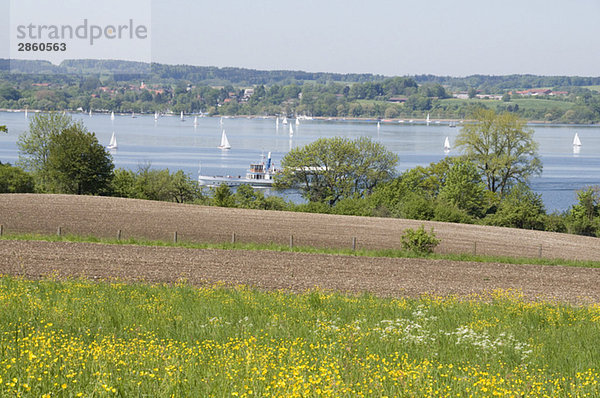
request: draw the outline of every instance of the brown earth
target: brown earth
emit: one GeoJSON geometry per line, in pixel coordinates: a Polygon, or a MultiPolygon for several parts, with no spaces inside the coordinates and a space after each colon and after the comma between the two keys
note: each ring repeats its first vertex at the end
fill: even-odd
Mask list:
{"type": "MultiPolygon", "coordinates": [[[[367,292],[387,296],[411,296],[426,293],[445,295],[452,294],[463,295],[483,293],[495,289],[518,289],[531,299],[554,299],[571,302],[600,303],[600,269],[566,267],[464,262],[440,260],[376,258],[256,251],[232,251],[71,243],[0,241],[0,273],[36,278],[56,273],[67,277],[110,278],[156,282],[172,282],[183,280],[196,284],[223,282],[229,284],[244,284],[266,289],[288,289],[297,291],[317,287],[348,292],[367,292]]],[[[544,256],[596,260],[600,260],[600,239],[560,234],[500,228],[377,218],[368,218],[217,208],[123,199],[57,195],[0,195],[0,222],[7,232],[55,233],[59,225],[65,233],[113,237],[120,228],[124,237],[132,236],[153,239],[170,239],[175,229],[184,240],[219,242],[230,240],[232,231],[242,241],[288,243],[292,233],[296,244],[330,247],[349,247],[352,237],[357,237],[359,246],[373,248],[396,248],[403,229],[423,224],[434,228],[446,251],[469,251],[477,241],[477,251],[518,255],[537,255],[541,244],[544,256]]]]}
{"type": "Polygon", "coordinates": [[[171,240],[176,230],[180,240],[202,242],[229,242],[234,232],[238,242],[275,243],[288,244],[292,234],[295,245],[322,247],[350,248],[355,236],[358,248],[383,249],[400,247],[400,238],[405,228],[415,228],[423,224],[428,228],[433,228],[441,242],[438,251],[457,253],[465,252],[482,254],[536,257],[542,252],[542,257],[600,261],[600,239],[573,235],[495,227],[383,218],[377,218],[222,208],[117,198],[82,196],[19,194],[2,194],[0,198],[0,221],[6,232],[23,233],[32,232],[54,234],[60,226],[63,233],[87,236],[116,237],[117,231],[121,229],[123,238],[131,237],[161,240],[171,240]]]}
{"type": "Polygon", "coordinates": [[[462,296],[485,293],[495,289],[515,289],[531,300],[553,300],[575,303],[600,303],[600,269],[551,266],[515,265],[438,260],[373,258],[284,252],[204,250],[162,247],[152,247],[62,242],[16,241],[1,240],[0,245],[0,274],[20,275],[30,279],[51,276],[169,283],[183,281],[196,285],[223,283],[230,285],[242,284],[264,289],[279,289],[302,291],[317,287],[328,290],[355,293],[368,292],[381,296],[414,296],[425,294],[462,296]]]}

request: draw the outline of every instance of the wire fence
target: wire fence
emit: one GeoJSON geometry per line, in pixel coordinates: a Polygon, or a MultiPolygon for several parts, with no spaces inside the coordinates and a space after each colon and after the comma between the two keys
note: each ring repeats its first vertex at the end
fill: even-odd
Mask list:
{"type": "MultiPolygon", "coordinates": [[[[352,236],[342,232],[336,235],[311,234],[301,231],[290,234],[270,234],[262,231],[250,233],[246,231],[216,232],[199,228],[192,231],[186,230],[181,231],[164,228],[158,228],[141,233],[137,231],[129,231],[125,228],[115,229],[111,232],[104,230],[98,230],[92,233],[88,230],[70,226],[58,226],[52,230],[47,227],[42,229],[29,231],[17,230],[12,231],[8,229],[4,225],[0,225],[0,236],[12,233],[16,234],[31,233],[64,236],[69,235],[121,240],[138,239],[180,243],[213,244],[222,244],[227,243],[269,245],[285,246],[290,248],[307,247],[319,249],[370,250],[402,250],[401,236],[389,237],[380,236],[376,237],[352,236]]],[[[536,243],[527,243],[519,244],[487,239],[476,240],[460,238],[442,237],[440,243],[435,249],[435,253],[442,254],[463,254],[500,257],[545,258],[559,258],[575,260],[600,260],[600,250],[582,256],[578,255],[576,247],[558,247],[536,243]]]]}

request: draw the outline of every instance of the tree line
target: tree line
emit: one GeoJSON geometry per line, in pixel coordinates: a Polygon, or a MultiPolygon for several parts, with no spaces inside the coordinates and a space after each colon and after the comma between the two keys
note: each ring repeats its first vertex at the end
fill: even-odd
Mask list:
{"type": "MultiPolygon", "coordinates": [[[[302,193],[307,203],[295,204],[276,196],[268,196],[248,186],[241,186],[235,192],[225,185],[208,190],[199,186],[196,180],[182,172],[154,169],[149,164],[140,166],[136,171],[114,168],[111,155],[83,125],[62,114],[37,114],[31,119],[29,131],[20,136],[18,143],[20,154],[17,166],[0,163],[0,193],[33,192],[101,195],[229,207],[310,212],[364,216],[392,217],[462,223],[471,223],[579,234],[600,237],[600,187],[588,187],[578,193],[578,202],[565,212],[548,214],[539,195],[533,192],[528,185],[529,177],[540,174],[542,169],[532,131],[526,128],[523,121],[511,113],[499,113],[489,110],[479,110],[472,115],[473,120],[461,129],[455,145],[464,153],[424,167],[420,166],[397,175],[395,167],[399,158],[380,144],[363,137],[353,140],[345,138],[322,138],[303,147],[293,149],[282,159],[282,171],[276,177],[276,188],[296,188],[302,193]]],[[[0,132],[7,130],[0,125],[0,132]]]]}

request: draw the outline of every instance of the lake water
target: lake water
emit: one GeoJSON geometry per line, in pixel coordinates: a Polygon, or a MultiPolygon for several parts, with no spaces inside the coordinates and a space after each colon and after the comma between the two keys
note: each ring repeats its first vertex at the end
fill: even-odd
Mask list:
{"type": "MultiPolygon", "coordinates": [[[[89,130],[95,133],[102,144],[107,145],[114,130],[118,141],[118,150],[112,152],[116,167],[135,169],[140,165],[149,162],[156,168],[168,168],[172,171],[181,169],[195,177],[200,167],[203,175],[244,175],[250,163],[260,160],[260,156],[270,151],[276,166],[291,148],[304,145],[322,137],[340,136],[354,138],[361,136],[372,137],[400,156],[399,171],[441,160],[446,156],[443,150],[444,138],[448,136],[452,145],[461,128],[451,128],[446,124],[382,123],[378,130],[376,121],[302,121],[300,126],[293,125],[294,132],[293,137],[289,137],[289,127],[281,125],[276,130],[275,119],[226,118],[222,121],[233,149],[224,152],[216,147],[220,142],[220,118],[204,117],[198,118],[198,126],[194,127],[193,117],[189,117],[183,122],[176,116],[163,116],[155,123],[153,115],[143,115],[133,118],[129,115],[117,115],[113,122],[107,114],[95,114],[91,117],[83,114],[73,114],[74,119],[83,121],[89,130]]],[[[548,211],[568,209],[576,200],[576,190],[589,185],[600,185],[600,126],[535,125],[531,126],[534,130],[544,168],[541,176],[531,180],[531,187],[542,196],[548,211]],[[582,144],[580,154],[573,154],[572,142],[575,131],[579,134],[582,144]]],[[[14,163],[19,155],[16,144],[18,136],[27,130],[28,124],[23,113],[0,112],[0,125],[7,125],[9,134],[0,134],[0,161],[14,163]]],[[[457,154],[453,149],[448,156],[457,154]]]]}

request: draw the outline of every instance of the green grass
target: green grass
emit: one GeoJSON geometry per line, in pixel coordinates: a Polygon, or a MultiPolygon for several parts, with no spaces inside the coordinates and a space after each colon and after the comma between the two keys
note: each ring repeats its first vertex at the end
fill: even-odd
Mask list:
{"type": "Polygon", "coordinates": [[[537,111],[548,109],[558,109],[562,111],[568,110],[574,107],[574,103],[570,102],[544,99],[533,99],[529,98],[521,99],[513,99],[509,102],[506,102],[498,100],[470,99],[463,99],[452,98],[440,100],[442,104],[457,104],[461,105],[474,104],[480,104],[492,109],[497,110],[498,106],[518,105],[520,111],[532,110],[537,111]]]}
{"type": "Polygon", "coordinates": [[[368,396],[428,397],[463,396],[592,397],[598,394],[600,346],[600,310],[598,306],[583,307],[524,301],[514,292],[497,292],[465,299],[425,297],[410,299],[383,299],[368,295],[350,296],[320,291],[296,294],[239,288],[177,286],[53,280],[30,281],[11,277],[0,277],[0,396],[49,397],[143,397],[220,397],[243,396],[311,397],[316,396],[345,397],[368,396]]]}
{"type": "Polygon", "coordinates": [[[117,239],[93,237],[94,236],[61,235],[19,234],[5,233],[0,236],[0,240],[15,240],[61,242],[80,242],[105,244],[128,245],[174,247],[194,249],[248,250],[263,250],[285,252],[291,252],[371,257],[398,258],[421,258],[489,263],[524,264],[581,267],[594,268],[600,268],[600,262],[575,260],[525,257],[474,255],[469,253],[447,254],[420,254],[398,249],[388,249],[374,250],[343,248],[323,248],[304,246],[295,246],[291,248],[287,245],[276,244],[240,243],[219,243],[171,242],[133,238],[117,240],[117,239]]]}
{"type": "Polygon", "coordinates": [[[582,86],[585,88],[589,89],[593,91],[597,91],[600,92],[600,85],[592,85],[588,86],[582,86]]]}

